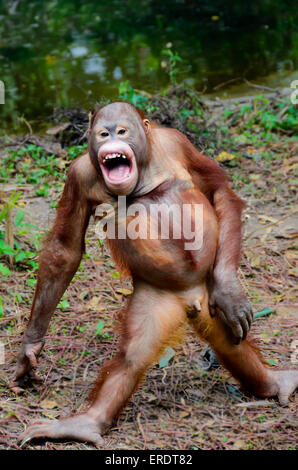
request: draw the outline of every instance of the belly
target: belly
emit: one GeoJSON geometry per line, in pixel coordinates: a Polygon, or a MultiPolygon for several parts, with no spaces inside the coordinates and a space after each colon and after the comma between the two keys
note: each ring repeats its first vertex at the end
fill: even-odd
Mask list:
{"type": "Polygon", "coordinates": [[[178,191],[171,191],[156,201],[149,197],[138,199],[139,211],[133,214],[134,206],[127,207],[127,217],[122,219],[127,235],[125,239],[110,239],[109,244],[117,262],[121,265],[127,266],[133,278],[142,280],[160,288],[171,289],[187,289],[205,281],[206,277],[212,270],[216,254],[218,234],[217,221],[214,211],[206,197],[196,188],[192,187],[178,191]]]}

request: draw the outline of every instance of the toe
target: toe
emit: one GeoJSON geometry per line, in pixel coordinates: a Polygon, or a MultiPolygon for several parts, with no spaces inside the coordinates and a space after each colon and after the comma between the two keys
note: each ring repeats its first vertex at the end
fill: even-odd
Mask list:
{"type": "Polygon", "coordinates": [[[26,429],[21,435],[18,440],[19,443],[20,441],[20,447],[23,447],[28,442],[33,439],[37,438],[48,437],[52,437],[52,433],[53,421],[51,420],[40,420],[35,422],[26,429]]]}
{"type": "Polygon", "coordinates": [[[36,374],[34,370],[30,370],[29,374],[31,379],[39,383],[40,383],[44,380],[41,377],[36,374]]]}
{"type": "Polygon", "coordinates": [[[278,396],[279,402],[281,406],[287,406],[289,402],[289,399],[287,394],[281,394],[281,392],[278,396]]]}
{"type": "Polygon", "coordinates": [[[17,394],[18,395],[22,394],[22,392],[23,394],[25,390],[21,387],[16,385],[15,386],[11,385],[10,386],[11,391],[17,394]]]}
{"type": "Polygon", "coordinates": [[[18,440],[19,444],[20,442],[20,447],[21,447],[25,446],[28,442],[35,438],[41,437],[45,435],[42,432],[42,428],[38,425],[32,425],[24,432],[21,435],[18,440]]]}

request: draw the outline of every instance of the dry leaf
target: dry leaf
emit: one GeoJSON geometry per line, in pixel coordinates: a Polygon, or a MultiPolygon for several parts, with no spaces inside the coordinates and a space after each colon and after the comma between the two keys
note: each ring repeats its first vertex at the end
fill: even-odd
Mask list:
{"type": "Polygon", "coordinates": [[[114,296],[116,300],[121,300],[122,298],[122,294],[119,294],[115,293],[114,296]]]}
{"type": "Polygon", "coordinates": [[[220,162],[232,161],[233,160],[237,157],[236,156],[225,151],[219,153],[216,158],[217,161],[220,162]]]}
{"type": "Polygon", "coordinates": [[[57,417],[61,414],[60,413],[59,411],[50,410],[48,411],[42,411],[42,414],[46,417],[52,419],[56,418],[57,417]]]}
{"type": "Polygon", "coordinates": [[[190,416],[190,412],[186,411],[181,411],[179,416],[181,420],[182,419],[185,418],[189,416],[190,416]]]}
{"type": "Polygon", "coordinates": [[[286,258],[290,260],[297,260],[298,256],[297,258],[297,252],[293,250],[287,250],[285,253],[286,258]]]}
{"type": "Polygon", "coordinates": [[[256,256],[255,256],[251,259],[250,263],[251,267],[259,267],[260,265],[260,256],[258,255],[256,256]]]}
{"type": "Polygon", "coordinates": [[[116,290],[118,291],[117,292],[124,295],[128,295],[132,294],[133,291],[130,289],[124,288],[120,288],[116,290]]]}
{"type": "Polygon", "coordinates": [[[275,223],[279,220],[277,219],[276,219],[265,214],[262,214],[258,215],[258,218],[261,219],[260,223],[265,223],[265,221],[272,222],[270,223],[275,223]]]}
{"type": "Polygon", "coordinates": [[[94,296],[87,304],[87,308],[90,310],[94,310],[99,311],[103,310],[104,308],[101,304],[100,306],[101,296],[94,296]]]}
{"type": "Polygon", "coordinates": [[[56,401],[54,400],[48,399],[46,399],[42,401],[41,404],[40,404],[42,408],[48,409],[52,409],[56,407],[58,408],[58,405],[56,401]]]}
{"type": "Polygon", "coordinates": [[[237,450],[244,449],[246,448],[246,444],[244,440],[240,439],[239,439],[235,441],[232,448],[234,449],[232,450],[237,450]]]}
{"type": "Polygon", "coordinates": [[[213,419],[208,419],[208,420],[204,422],[204,426],[205,425],[208,427],[213,427],[215,422],[215,420],[213,419]]]}
{"type": "Polygon", "coordinates": [[[70,164],[69,163],[68,161],[61,159],[60,158],[57,162],[57,166],[61,169],[64,169],[66,165],[70,164]]]}

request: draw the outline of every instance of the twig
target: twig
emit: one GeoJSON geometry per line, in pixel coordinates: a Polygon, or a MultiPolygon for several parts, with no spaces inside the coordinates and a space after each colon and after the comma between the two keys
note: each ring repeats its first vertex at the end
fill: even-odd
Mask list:
{"type": "Polygon", "coordinates": [[[276,225],[290,217],[289,215],[286,216],[276,221],[271,223],[272,224],[265,225],[264,227],[260,227],[256,229],[251,232],[245,237],[245,241],[249,239],[253,234],[261,230],[264,230],[272,226],[276,225]]]}
{"type": "Polygon", "coordinates": [[[249,81],[245,78],[243,79],[247,85],[254,88],[268,91],[273,92],[277,92],[278,90],[278,88],[271,88],[266,86],[254,84],[249,81]]]}
{"type": "Polygon", "coordinates": [[[241,77],[237,77],[221,83],[218,85],[214,87],[213,86],[213,90],[217,90],[225,86],[226,85],[227,85],[236,81],[243,80],[243,78],[241,77]]]}
{"type": "Polygon", "coordinates": [[[144,448],[146,448],[146,442],[147,440],[146,435],[142,426],[141,421],[141,413],[138,413],[137,416],[137,420],[138,426],[143,438],[144,442],[144,448]]]}
{"type": "Polygon", "coordinates": [[[33,133],[32,127],[31,126],[29,122],[24,118],[23,119],[24,123],[25,123],[29,130],[30,135],[34,134],[33,133]]]}

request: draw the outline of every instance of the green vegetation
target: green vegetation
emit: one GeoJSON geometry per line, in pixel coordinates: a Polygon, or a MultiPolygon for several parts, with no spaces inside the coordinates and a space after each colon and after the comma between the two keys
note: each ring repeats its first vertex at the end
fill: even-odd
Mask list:
{"type": "MultiPolygon", "coordinates": [[[[37,266],[35,259],[38,246],[38,235],[32,236],[32,229],[38,229],[35,225],[28,223],[24,221],[25,213],[22,209],[17,209],[15,216],[12,216],[13,209],[17,207],[17,202],[21,195],[21,193],[12,192],[13,193],[3,207],[0,213],[0,260],[9,260],[10,264],[14,264],[18,267],[24,267],[35,270],[37,266]],[[24,248],[24,244],[28,244],[31,245],[28,240],[32,241],[33,250],[24,248]],[[5,224],[5,228],[1,230],[1,224],[5,224]]],[[[0,262],[0,277],[8,278],[11,273],[10,267],[2,262],[0,262]]]]}
{"type": "MultiPolygon", "coordinates": [[[[14,181],[18,186],[29,185],[36,196],[49,197],[53,188],[61,192],[66,175],[66,168],[70,162],[86,149],[86,144],[68,148],[67,161],[47,153],[42,147],[30,144],[17,150],[9,150],[4,158],[0,162],[0,185],[14,181]]],[[[15,191],[7,200],[0,201],[0,279],[10,277],[12,266],[18,269],[37,270],[37,252],[40,248],[40,241],[41,235],[37,226],[29,222],[25,211],[18,205],[23,192],[15,191]]],[[[29,286],[36,282],[32,279],[28,279],[29,286]]],[[[57,206],[55,200],[51,207],[57,206]]],[[[66,306],[61,304],[62,309],[66,306]]]]}
{"type": "Polygon", "coordinates": [[[26,128],[26,120],[36,126],[39,120],[53,113],[55,108],[79,106],[89,109],[101,97],[116,98],[120,82],[129,80],[134,89],[145,89],[151,93],[164,88],[170,83],[185,79],[199,90],[206,89],[210,91],[220,83],[240,77],[251,79],[278,72],[284,74],[289,83],[297,63],[296,6],[289,0],[279,2],[272,0],[253,2],[236,2],[232,0],[173,1],[131,0],[124,2],[120,0],[80,0],[18,1],[8,0],[0,3],[0,80],[3,80],[8,91],[5,106],[0,107],[0,120],[3,127],[20,129],[23,133],[26,128]],[[167,50],[167,44],[173,44],[173,48],[167,50]]]}

